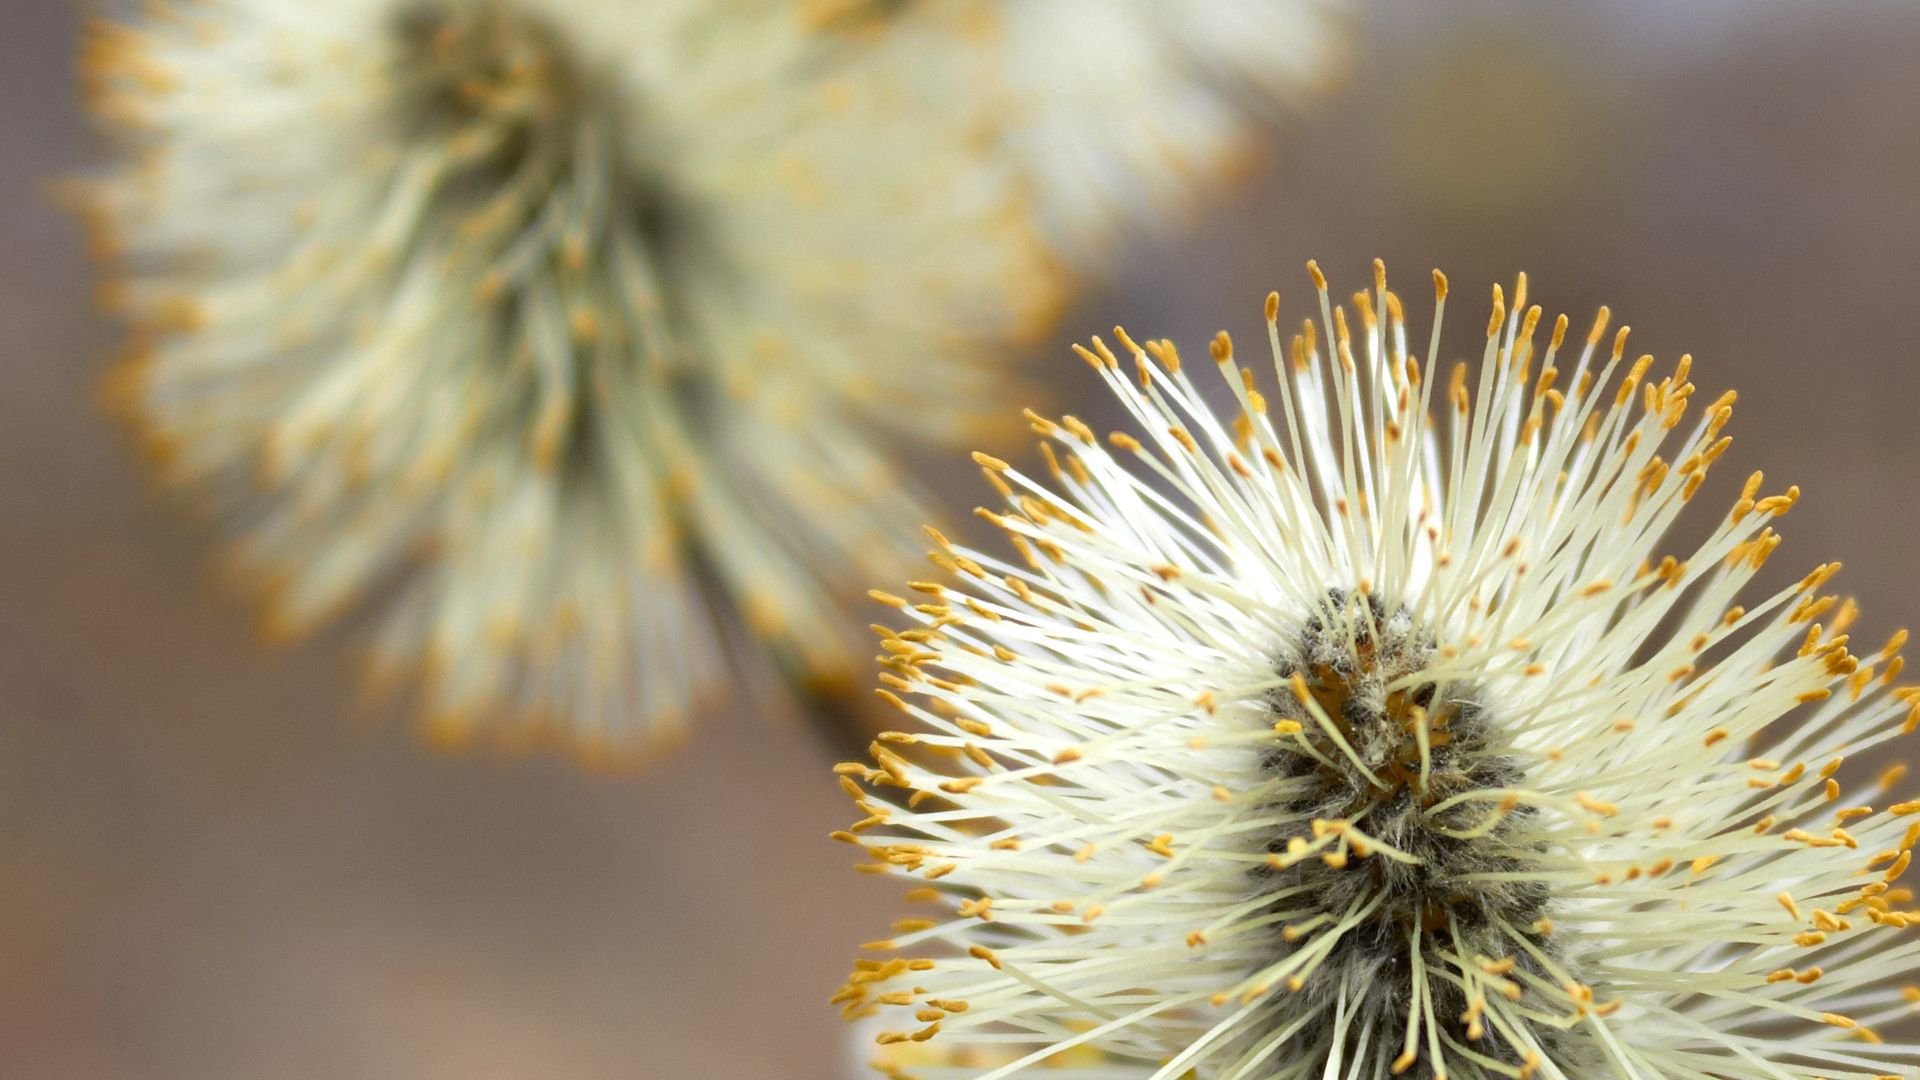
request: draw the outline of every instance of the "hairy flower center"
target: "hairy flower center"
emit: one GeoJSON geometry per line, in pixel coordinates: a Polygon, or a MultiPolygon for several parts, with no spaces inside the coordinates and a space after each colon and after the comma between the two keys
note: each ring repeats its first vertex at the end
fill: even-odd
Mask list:
{"type": "Polygon", "coordinates": [[[618,75],[592,65],[547,21],[513,4],[478,0],[422,0],[404,8],[393,23],[391,134],[402,158],[392,208],[412,210],[402,226],[409,260],[476,305],[464,326],[479,331],[466,354],[475,377],[492,389],[506,379],[524,383],[516,393],[487,393],[496,410],[475,427],[525,441],[534,460],[570,479],[594,470],[597,424],[594,403],[620,383],[678,387],[667,343],[681,335],[682,292],[696,274],[709,272],[695,216],[650,164],[627,116],[632,95],[609,82],[618,75]]]}
{"type": "Polygon", "coordinates": [[[1500,721],[1472,683],[1427,675],[1437,652],[1434,641],[1405,608],[1390,609],[1376,598],[1333,590],[1276,658],[1276,671],[1290,682],[1268,699],[1282,738],[1263,761],[1278,790],[1271,808],[1280,825],[1267,846],[1273,857],[1256,872],[1261,886],[1273,892],[1281,955],[1300,954],[1306,961],[1290,985],[1305,994],[1337,994],[1355,1003],[1359,1025],[1380,1034],[1374,1049],[1392,1058],[1410,1009],[1426,1010],[1453,1037],[1496,1059],[1518,1062],[1526,1057],[1505,1038],[1489,1037],[1482,1019],[1486,992],[1519,993],[1518,979],[1539,978],[1558,984],[1559,951],[1546,933],[1547,885],[1525,871],[1536,865],[1541,843],[1529,838],[1532,812],[1506,796],[1524,780],[1523,764],[1510,750],[1500,721]]]}
{"type": "Polygon", "coordinates": [[[417,135],[458,130],[475,126],[513,127],[520,138],[538,137],[541,125],[572,126],[588,103],[588,80],[554,30],[541,20],[505,4],[423,0],[402,8],[395,20],[396,49],[393,76],[408,105],[400,121],[409,132],[417,135]]]}

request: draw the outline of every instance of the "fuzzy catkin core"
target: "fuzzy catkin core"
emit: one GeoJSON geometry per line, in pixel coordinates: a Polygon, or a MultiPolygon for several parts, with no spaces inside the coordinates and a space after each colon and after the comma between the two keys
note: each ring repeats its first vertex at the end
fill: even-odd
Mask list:
{"type": "Polygon", "coordinates": [[[400,137],[415,142],[465,135],[479,170],[482,161],[507,179],[527,165],[529,157],[565,157],[565,142],[574,137],[596,97],[587,74],[564,39],[543,20],[508,4],[421,0],[400,7],[392,17],[392,58],[389,72],[398,105],[391,119],[400,137]]]}
{"type": "Polygon", "coordinates": [[[594,407],[608,365],[643,368],[659,392],[677,394],[676,403],[699,409],[699,380],[676,379],[659,343],[685,331],[677,318],[687,280],[710,271],[698,214],[664,182],[633,135],[630,95],[547,20],[522,5],[466,0],[421,0],[403,7],[393,18],[391,134],[418,161],[431,163],[414,231],[424,255],[443,260],[447,277],[473,304],[471,322],[490,328],[485,340],[508,344],[495,354],[473,358],[492,377],[540,377],[542,388],[521,394],[488,422],[526,442],[529,453],[570,484],[597,468],[600,419],[594,407]]]}
{"type": "MultiPolygon", "coordinates": [[[[1519,1065],[1527,1054],[1487,1026],[1457,975],[1459,963],[1514,961],[1509,980],[1559,982],[1539,957],[1565,972],[1568,958],[1542,926],[1551,900],[1544,880],[1524,878],[1544,848],[1532,835],[1533,811],[1494,794],[1524,786],[1525,768],[1499,715],[1473,683],[1423,677],[1438,652],[1433,637],[1405,607],[1390,607],[1375,596],[1332,589],[1275,656],[1275,670],[1288,684],[1269,695],[1267,704],[1283,736],[1261,763],[1279,792],[1269,810],[1283,824],[1266,846],[1273,857],[1254,872],[1257,885],[1276,894],[1275,910],[1297,911],[1304,905],[1331,919],[1305,931],[1274,927],[1280,957],[1298,950],[1326,950],[1323,958],[1276,1002],[1278,1024],[1295,1008],[1317,1010],[1328,995],[1347,994],[1358,1010],[1349,1031],[1375,1031],[1369,1053],[1392,1059],[1416,998],[1414,953],[1420,953],[1424,1004],[1452,1039],[1496,1060],[1519,1065]],[[1357,840],[1307,852],[1310,841],[1347,826],[1412,858],[1389,859],[1357,840]]],[[[1538,1043],[1558,1042],[1552,1031],[1533,1031],[1538,1043]]]]}

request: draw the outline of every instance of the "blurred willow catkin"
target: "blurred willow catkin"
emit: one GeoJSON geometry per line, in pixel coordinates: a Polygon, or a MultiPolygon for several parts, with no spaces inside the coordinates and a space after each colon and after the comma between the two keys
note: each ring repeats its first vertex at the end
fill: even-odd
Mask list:
{"type": "Polygon", "coordinates": [[[363,607],[379,614],[369,678],[409,692],[430,735],[453,742],[559,740],[598,761],[661,747],[727,685],[736,620],[788,670],[816,687],[844,684],[854,661],[843,595],[914,547],[897,445],[973,437],[1003,383],[1004,342],[1032,333],[1058,305],[1058,280],[1024,205],[984,158],[985,101],[926,101],[902,56],[812,25],[787,2],[544,0],[225,0],[137,6],[88,28],[83,59],[91,108],[120,150],[119,164],[76,186],[112,278],[105,293],[132,328],[129,355],[111,384],[167,484],[194,494],[235,531],[232,569],[265,592],[265,631],[290,636],[363,607]]]}
{"type": "Polygon", "coordinates": [[[1182,217],[1224,187],[1264,150],[1262,123],[1299,108],[1345,66],[1349,0],[860,0],[805,0],[815,19],[825,25],[865,25],[884,37],[888,47],[915,54],[914,77],[949,98],[991,96],[997,103],[996,160],[1030,190],[1049,236],[1070,263],[1094,271],[1120,235],[1182,217]]]}

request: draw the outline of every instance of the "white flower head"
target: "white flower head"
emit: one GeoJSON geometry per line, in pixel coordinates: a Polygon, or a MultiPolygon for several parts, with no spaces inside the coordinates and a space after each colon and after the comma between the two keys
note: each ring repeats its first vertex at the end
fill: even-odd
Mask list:
{"type": "Polygon", "coordinates": [[[127,147],[126,164],[94,185],[89,213],[124,277],[110,291],[136,327],[135,355],[117,383],[171,481],[202,492],[239,530],[238,565],[271,588],[270,628],[298,632],[380,591],[384,625],[372,666],[383,679],[415,678],[432,732],[558,733],[589,748],[631,749],[670,738],[722,680],[724,647],[707,605],[733,606],[801,672],[827,678],[847,670],[835,600],[860,564],[887,563],[907,542],[890,510],[903,495],[887,439],[954,439],[974,430],[994,379],[989,351],[963,343],[962,327],[1014,334],[1049,303],[1051,277],[1013,199],[975,161],[976,112],[914,107],[895,61],[818,33],[786,3],[557,0],[228,0],[159,8],[94,28],[86,56],[95,110],[127,147]]]}
{"type": "Polygon", "coordinates": [[[1083,264],[1099,259],[1118,231],[1150,225],[1182,213],[1242,171],[1259,146],[1257,124],[1307,97],[1343,65],[1347,0],[969,0],[809,0],[824,20],[885,14],[899,46],[923,57],[916,69],[922,80],[950,80],[952,98],[989,95],[997,101],[1000,153],[1023,173],[1055,240],[1070,257],[1083,264]]]}
{"type": "Polygon", "coordinates": [[[1101,442],[1080,420],[1038,418],[1048,476],[980,458],[1007,505],[982,514],[1007,533],[1017,559],[945,542],[933,556],[959,584],[922,583],[917,604],[885,594],[915,625],[884,637],[887,695],[923,727],[875,744],[875,765],[840,767],[866,818],[838,836],[870,854],[869,870],[914,878],[927,914],[900,921],[836,998],[891,1045],[946,1045],[947,1061],[902,1074],[987,1080],[1045,1067],[1062,1076],[1219,1080],[1672,1077],[1730,1080],[1913,1076],[1920,1050],[1890,1029],[1920,995],[1901,984],[1920,955],[1908,870],[1920,803],[1895,791],[1904,769],[1850,787],[1844,761],[1881,758],[1916,722],[1920,691],[1896,687],[1903,633],[1874,648],[1848,641],[1855,608],[1823,592],[1837,564],[1770,595],[1747,596],[1798,490],[1767,494],[1758,473],[1697,547],[1663,555],[1664,537],[1726,449],[1733,393],[1699,407],[1687,357],[1663,372],[1627,355],[1603,308],[1584,338],[1498,287],[1479,369],[1435,367],[1446,280],[1437,274],[1433,337],[1411,354],[1401,303],[1384,278],[1337,309],[1313,265],[1321,312],[1287,342],[1267,301],[1274,366],[1243,366],[1223,333],[1198,378],[1168,341],[1081,349],[1138,424],[1101,442]],[[1202,381],[1232,395],[1224,418],[1202,399],[1202,381]]]}

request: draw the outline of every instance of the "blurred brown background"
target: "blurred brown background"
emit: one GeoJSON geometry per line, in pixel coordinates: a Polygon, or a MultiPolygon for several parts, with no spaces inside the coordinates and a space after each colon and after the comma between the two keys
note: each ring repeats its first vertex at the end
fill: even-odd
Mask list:
{"type": "MultiPolygon", "coordinates": [[[[88,160],[89,139],[71,98],[75,11],[51,0],[0,2],[0,818],[0,1077],[424,1079],[840,1077],[844,1034],[825,1001],[855,943],[881,933],[894,891],[846,872],[850,853],[825,839],[849,814],[805,728],[761,704],[711,719],[689,750],[641,778],[584,775],[562,761],[436,757],[387,720],[356,721],[347,632],[278,653],[257,646],[243,605],[209,585],[210,537],[145,493],[127,446],[91,401],[115,333],[95,316],[76,230],[41,198],[43,181],[88,160]]],[[[1920,611],[1913,533],[1920,521],[1914,321],[1920,269],[1920,4],[1636,0],[1603,4],[1385,4],[1364,9],[1345,85],[1279,136],[1267,168],[1179,234],[1134,243],[1035,362],[1086,413],[1088,382],[1063,345],[1116,322],[1196,348],[1218,327],[1255,338],[1267,288],[1304,314],[1309,255],[1349,290],[1381,255],[1412,298],[1432,265],[1446,268],[1460,298],[1451,342],[1470,345],[1490,281],[1529,270],[1536,298],[1580,322],[1603,301],[1664,361],[1691,350],[1703,394],[1742,390],[1725,484],[1752,467],[1807,489],[1772,572],[1782,580],[1831,557],[1869,607],[1860,633],[1874,640],[1920,611]]],[[[952,470],[957,508],[976,497],[969,470],[952,470]]]]}

